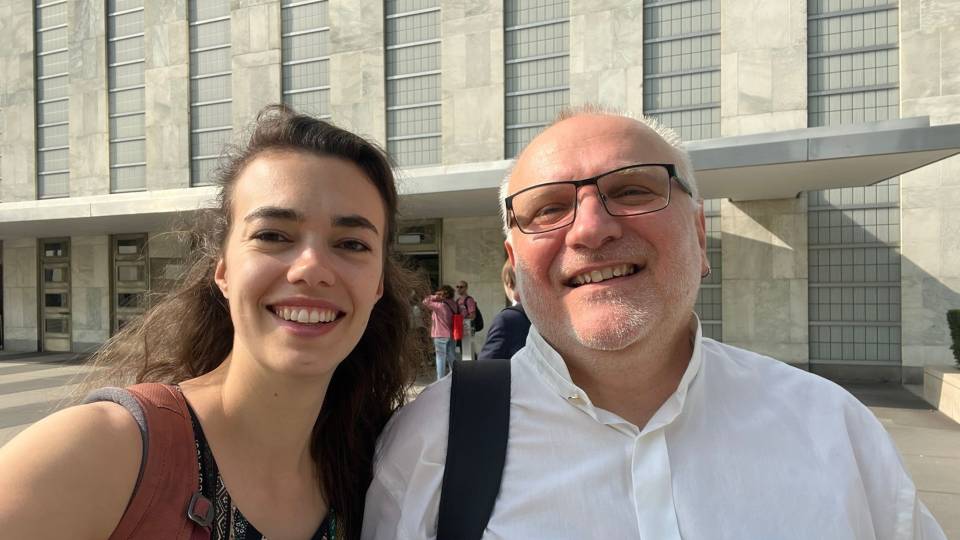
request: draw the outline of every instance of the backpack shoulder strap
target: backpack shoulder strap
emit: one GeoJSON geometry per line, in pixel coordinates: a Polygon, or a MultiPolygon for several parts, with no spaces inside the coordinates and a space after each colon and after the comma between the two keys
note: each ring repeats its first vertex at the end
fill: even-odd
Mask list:
{"type": "Polygon", "coordinates": [[[111,401],[127,408],[139,425],[143,442],[143,455],[138,481],[126,510],[110,538],[114,540],[137,538],[143,535],[183,540],[204,540],[210,538],[209,524],[213,516],[213,508],[208,500],[199,495],[199,470],[192,422],[185,398],[176,386],[153,383],[133,385],[127,389],[113,388],[100,389],[87,396],[84,402],[111,401]]]}
{"type": "Polygon", "coordinates": [[[437,540],[480,540],[492,513],[500,488],[506,456],[509,428],[511,382],[510,361],[506,359],[493,359],[482,361],[453,361],[452,372],[448,444],[439,505],[437,540]]]}

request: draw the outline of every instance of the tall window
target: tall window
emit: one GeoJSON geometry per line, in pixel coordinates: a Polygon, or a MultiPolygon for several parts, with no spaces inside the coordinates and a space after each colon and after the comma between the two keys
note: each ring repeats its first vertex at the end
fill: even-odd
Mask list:
{"type": "Polygon", "coordinates": [[[440,50],[440,0],[385,0],[386,83],[387,145],[389,151],[401,165],[412,166],[439,164],[441,159],[440,50]]]}
{"type": "Polygon", "coordinates": [[[644,0],[644,113],[675,129],[684,140],[720,137],[720,0],[644,0]]]}
{"type": "MultiPolygon", "coordinates": [[[[644,113],[674,130],[686,141],[720,136],[720,0],[644,0],[644,113]]],[[[702,282],[695,308],[701,320],[703,335],[718,340],[722,339],[722,291],[720,199],[704,200],[708,242],[707,251],[711,266],[711,275],[702,282]]]]}
{"type": "Polygon", "coordinates": [[[531,139],[545,127],[569,102],[569,0],[504,0],[505,110],[505,154],[507,158],[515,157],[531,139]]]}
{"type": "Polygon", "coordinates": [[[808,123],[810,127],[867,122],[898,118],[899,102],[898,17],[896,0],[808,0],[808,123]]]}
{"type": "Polygon", "coordinates": [[[329,35],[328,0],[282,0],[282,67],[283,101],[299,112],[322,118],[330,118],[329,103],[329,35]]]}
{"type": "MultiPolygon", "coordinates": [[[[809,289],[809,356],[811,364],[831,363],[899,366],[901,362],[900,222],[898,177],[868,187],[833,189],[808,193],[809,289]]],[[[810,126],[840,125],[897,118],[899,107],[898,84],[898,17],[896,0],[808,0],[808,120],[810,126]]]]}
{"type": "Polygon", "coordinates": [[[191,185],[208,185],[211,181],[209,176],[224,145],[230,141],[232,128],[231,89],[231,47],[230,0],[191,0],[189,4],[190,47],[191,151],[191,185]]]}
{"type": "Polygon", "coordinates": [[[39,199],[69,196],[69,78],[67,1],[35,0],[36,102],[37,193],[39,199]]]}
{"type": "Polygon", "coordinates": [[[704,206],[706,226],[707,254],[711,270],[710,275],[702,281],[695,306],[696,311],[700,319],[703,336],[722,341],[722,263],[721,226],[721,199],[709,199],[704,201],[704,206]]]}
{"type": "Polygon", "coordinates": [[[143,0],[108,0],[108,82],[109,104],[110,170],[112,192],[145,190],[145,120],[144,71],[145,65],[143,0]]]}

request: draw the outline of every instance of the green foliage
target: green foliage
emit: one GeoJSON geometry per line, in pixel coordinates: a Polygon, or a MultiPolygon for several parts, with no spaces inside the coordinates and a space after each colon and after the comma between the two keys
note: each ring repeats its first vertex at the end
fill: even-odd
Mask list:
{"type": "Polygon", "coordinates": [[[947,311],[947,319],[950,330],[950,334],[952,339],[952,344],[951,348],[958,368],[960,365],[960,309],[956,309],[947,311]]]}

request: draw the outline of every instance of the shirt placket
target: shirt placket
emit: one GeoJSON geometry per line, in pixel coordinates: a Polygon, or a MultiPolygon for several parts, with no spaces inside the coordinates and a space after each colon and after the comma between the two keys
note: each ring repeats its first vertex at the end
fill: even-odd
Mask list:
{"type": "Polygon", "coordinates": [[[674,501],[672,477],[665,432],[662,428],[635,436],[631,463],[633,500],[637,518],[637,528],[641,539],[681,540],[674,501]]]}

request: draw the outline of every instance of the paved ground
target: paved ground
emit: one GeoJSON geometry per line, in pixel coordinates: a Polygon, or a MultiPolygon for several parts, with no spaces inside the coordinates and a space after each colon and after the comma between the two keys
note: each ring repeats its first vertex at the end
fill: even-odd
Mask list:
{"type": "MultiPolygon", "coordinates": [[[[921,399],[903,387],[894,385],[862,385],[846,387],[870,408],[891,434],[921,494],[921,498],[940,522],[950,539],[960,540],[960,425],[930,407],[921,399]]],[[[0,353],[0,447],[33,422],[56,409],[86,371],[77,355],[69,354],[48,355],[0,353]]],[[[418,391],[433,378],[426,372],[414,390],[418,391]]]]}
{"type": "Polygon", "coordinates": [[[76,384],[87,370],[82,364],[82,358],[75,354],[19,354],[0,352],[0,445],[2,445],[33,422],[52,412],[62,405],[63,400],[76,388],[76,384]]]}
{"type": "Polygon", "coordinates": [[[937,518],[949,538],[953,540],[960,540],[960,425],[933,409],[923,400],[900,385],[851,385],[846,388],[871,409],[892,436],[920,493],[921,499],[937,518]]]}

